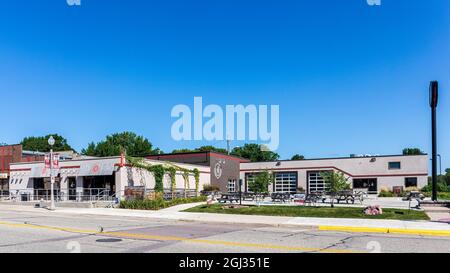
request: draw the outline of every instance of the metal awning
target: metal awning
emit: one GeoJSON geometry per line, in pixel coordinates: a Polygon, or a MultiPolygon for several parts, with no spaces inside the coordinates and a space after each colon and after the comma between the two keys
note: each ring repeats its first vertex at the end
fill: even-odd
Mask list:
{"type": "Polygon", "coordinates": [[[79,171],[78,176],[101,176],[112,175],[114,171],[114,163],[110,162],[83,162],[80,167],[79,171]]]}
{"type": "Polygon", "coordinates": [[[37,166],[33,166],[31,169],[30,178],[41,178],[50,177],[50,171],[49,169],[44,167],[44,165],[41,165],[37,166]]]}

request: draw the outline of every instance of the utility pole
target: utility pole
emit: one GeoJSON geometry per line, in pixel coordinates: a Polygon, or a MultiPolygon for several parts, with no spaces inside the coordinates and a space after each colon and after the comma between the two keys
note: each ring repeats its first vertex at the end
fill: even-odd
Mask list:
{"type": "Polygon", "coordinates": [[[227,150],[228,156],[230,153],[230,141],[231,140],[227,139],[227,150]]]}
{"type": "Polygon", "coordinates": [[[438,82],[433,80],[430,84],[429,94],[432,119],[432,201],[437,201],[437,129],[436,114],[436,110],[438,102],[438,82]]]}

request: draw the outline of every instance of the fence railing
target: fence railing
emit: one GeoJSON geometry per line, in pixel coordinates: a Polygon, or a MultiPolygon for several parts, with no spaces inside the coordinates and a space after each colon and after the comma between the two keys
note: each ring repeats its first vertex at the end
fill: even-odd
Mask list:
{"type": "MultiPolygon", "coordinates": [[[[54,190],[54,200],[57,202],[67,201],[84,202],[109,201],[114,201],[115,195],[109,189],[99,188],[92,188],[90,189],[83,189],[83,192],[78,192],[75,194],[68,194],[59,190],[54,190]]],[[[13,193],[8,191],[5,196],[9,197],[13,201],[20,201],[24,202],[29,201],[51,201],[51,190],[41,189],[36,189],[30,192],[17,191],[13,193]]]]}
{"type": "Polygon", "coordinates": [[[0,198],[2,198],[9,197],[10,193],[9,190],[0,190],[0,198]]]}

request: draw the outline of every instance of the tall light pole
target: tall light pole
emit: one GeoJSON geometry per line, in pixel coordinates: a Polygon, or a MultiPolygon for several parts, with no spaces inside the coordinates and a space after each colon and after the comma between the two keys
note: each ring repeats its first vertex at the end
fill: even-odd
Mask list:
{"type": "Polygon", "coordinates": [[[439,154],[436,155],[439,157],[439,175],[442,175],[442,171],[441,160],[441,155],[439,154]]]}
{"type": "Polygon", "coordinates": [[[429,95],[432,118],[432,201],[437,201],[437,133],[436,110],[438,102],[438,82],[433,80],[430,84],[429,95]]]}
{"type": "Polygon", "coordinates": [[[50,151],[50,171],[51,189],[51,201],[49,209],[51,210],[55,210],[54,191],[54,183],[53,166],[53,148],[52,148],[55,143],[55,138],[54,140],[53,136],[49,136],[51,137],[48,140],[48,144],[49,144],[51,148],[50,151]]]}

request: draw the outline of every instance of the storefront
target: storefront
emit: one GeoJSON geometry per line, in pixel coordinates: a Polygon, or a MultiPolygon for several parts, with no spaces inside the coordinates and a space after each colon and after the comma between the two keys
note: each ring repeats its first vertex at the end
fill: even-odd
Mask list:
{"type": "MultiPolygon", "coordinates": [[[[153,190],[155,185],[155,179],[152,173],[142,169],[135,168],[130,166],[120,157],[107,157],[103,158],[96,158],[69,160],[60,162],[60,168],[54,172],[55,177],[54,194],[56,201],[106,201],[123,197],[126,187],[141,186],[149,190],[153,190]]],[[[30,201],[49,200],[51,195],[50,171],[46,169],[43,162],[33,162],[31,163],[17,163],[11,164],[11,176],[9,180],[10,195],[17,199],[30,201]]],[[[202,190],[204,184],[210,184],[210,176],[209,167],[196,165],[176,163],[180,168],[189,170],[198,169],[200,173],[200,186],[199,190],[202,190]]],[[[190,173],[189,180],[186,184],[183,176],[183,172],[178,171],[175,179],[177,190],[191,189],[195,189],[195,181],[194,174],[190,173]]],[[[165,190],[169,190],[171,186],[171,180],[167,173],[163,181],[165,190]]],[[[165,162],[152,160],[146,160],[148,164],[154,165],[165,164],[165,162]]]]}

